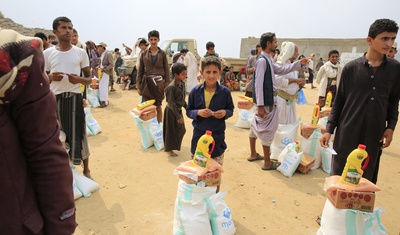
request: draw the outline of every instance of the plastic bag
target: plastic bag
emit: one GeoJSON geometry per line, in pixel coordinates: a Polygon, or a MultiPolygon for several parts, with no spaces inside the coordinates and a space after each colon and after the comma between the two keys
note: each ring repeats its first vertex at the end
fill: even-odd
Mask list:
{"type": "Polygon", "coordinates": [[[159,151],[163,149],[164,149],[163,131],[163,127],[162,123],[158,123],[157,119],[155,118],[151,119],[151,122],[146,122],[142,124],[147,127],[150,137],[153,141],[155,148],[159,151]]]}
{"type": "Polygon", "coordinates": [[[212,234],[211,229],[208,212],[205,204],[205,200],[215,194],[217,186],[207,187],[203,187],[197,186],[193,184],[188,184],[182,180],[179,180],[177,192],[177,196],[175,201],[174,216],[173,235],[198,234],[212,234]],[[191,229],[196,228],[199,230],[197,232],[191,229]],[[197,227],[201,225],[202,227],[197,227]],[[193,214],[193,217],[190,216],[193,214]]]}
{"type": "Polygon", "coordinates": [[[73,176],[75,182],[77,187],[82,194],[85,198],[90,197],[91,193],[99,189],[99,184],[88,178],[84,176],[75,169],[77,168],[72,168],[73,176]]]}
{"type": "Polygon", "coordinates": [[[379,206],[378,208],[374,209],[373,213],[359,211],[357,210],[347,210],[345,215],[346,231],[347,235],[367,234],[376,235],[387,235],[386,229],[383,225],[381,221],[381,217],[380,216],[383,211],[379,206]]]}
{"type": "MultiPolygon", "coordinates": [[[[331,168],[332,156],[332,152],[328,150],[326,149],[328,148],[321,148],[321,152],[322,166],[323,171],[324,171],[329,174],[330,174],[331,168]]],[[[331,147],[333,146],[333,142],[329,142],[329,146],[331,147]]]]}
{"type": "Polygon", "coordinates": [[[256,107],[253,106],[252,108],[248,110],[244,109],[237,109],[239,110],[238,115],[239,113],[239,117],[237,123],[234,125],[237,127],[241,128],[250,129],[250,124],[253,118],[255,113],[256,107]]]}
{"type": "Polygon", "coordinates": [[[224,199],[227,193],[226,191],[223,191],[211,196],[209,199],[205,199],[208,205],[208,211],[209,213],[212,232],[213,235],[235,235],[236,229],[232,217],[230,208],[229,208],[224,199]]]}
{"type": "Polygon", "coordinates": [[[294,143],[290,143],[292,144],[288,144],[279,156],[278,160],[282,163],[281,164],[277,169],[279,171],[284,175],[289,178],[293,175],[300,163],[302,158],[303,153],[302,152],[298,153],[296,151],[296,144],[294,143]]]}
{"type": "Polygon", "coordinates": [[[355,186],[344,184],[340,182],[340,177],[342,176],[335,175],[331,176],[330,176],[325,179],[324,189],[327,193],[335,191],[338,189],[342,189],[355,191],[362,192],[373,192],[380,191],[381,189],[373,183],[367,179],[362,177],[360,181],[359,185],[355,186]]]}
{"type": "Polygon", "coordinates": [[[72,187],[73,185],[74,200],[75,200],[83,196],[81,192],[78,188],[76,183],[74,179],[73,178],[73,183],[72,187]]]}
{"type": "MultiPolygon", "coordinates": [[[[136,120],[135,123],[135,125],[139,131],[141,139],[142,145],[146,149],[154,145],[154,143],[147,129],[143,124],[146,122],[151,122],[151,120],[145,121],[144,121],[137,116],[134,112],[130,111],[130,115],[136,120]]],[[[156,119],[155,117],[154,119],[156,119]]]]}
{"type": "Polygon", "coordinates": [[[303,105],[307,104],[307,101],[303,90],[301,89],[298,93],[298,95],[296,103],[299,105],[303,105]]]}
{"type": "Polygon", "coordinates": [[[271,146],[271,159],[278,159],[278,158],[280,154],[283,150],[289,143],[296,142],[298,138],[298,129],[300,121],[300,119],[298,119],[295,123],[291,124],[283,125],[284,124],[279,124],[278,128],[274,136],[271,146]]]}
{"type": "Polygon", "coordinates": [[[183,200],[178,199],[179,217],[180,215],[181,228],[183,228],[184,234],[180,231],[176,231],[172,234],[202,235],[213,235],[211,228],[210,220],[209,215],[207,212],[207,206],[204,199],[196,202],[183,200]]]}
{"type": "Polygon", "coordinates": [[[89,103],[92,107],[96,108],[100,106],[99,98],[99,94],[98,90],[94,90],[90,88],[88,90],[87,99],[89,103]]]}
{"type": "Polygon", "coordinates": [[[338,209],[333,205],[329,199],[326,199],[325,205],[321,216],[321,225],[318,231],[317,230],[317,235],[342,235],[346,234],[346,226],[345,217],[347,209],[338,209]]]}
{"type": "MultiPolygon", "coordinates": [[[[85,107],[84,109],[85,115],[86,125],[88,129],[89,129],[92,134],[92,135],[96,135],[102,131],[101,127],[100,126],[96,120],[94,118],[90,110],[90,107],[85,107]]],[[[89,136],[88,133],[87,135],[89,136]]]]}

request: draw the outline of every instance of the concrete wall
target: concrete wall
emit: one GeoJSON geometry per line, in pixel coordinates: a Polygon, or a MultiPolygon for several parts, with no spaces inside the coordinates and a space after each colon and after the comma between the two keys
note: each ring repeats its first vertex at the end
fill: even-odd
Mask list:
{"type": "MultiPolygon", "coordinates": [[[[305,55],[307,58],[311,53],[315,53],[315,58],[314,65],[318,59],[322,57],[325,61],[327,60],[329,51],[335,49],[339,51],[339,53],[346,52],[352,53],[353,47],[355,47],[357,53],[363,53],[367,51],[368,45],[365,38],[340,39],[318,38],[278,38],[278,49],[280,49],[282,42],[286,41],[290,41],[298,45],[299,49],[299,55],[305,55]]],[[[241,38],[241,45],[240,58],[246,58],[249,54],[251,49],[254,48],[257,43],[259,43],[260,38],[251,37],[246,38],[241,38]]]]}

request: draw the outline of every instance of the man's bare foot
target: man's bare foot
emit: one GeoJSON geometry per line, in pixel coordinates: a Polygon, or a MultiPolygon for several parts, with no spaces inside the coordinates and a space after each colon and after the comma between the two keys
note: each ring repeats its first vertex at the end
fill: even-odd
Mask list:
{"type": "Polygon", "coordinates": [[[167,151],[165,152],[169,155],[167,156],[174,157],[179,156],[173,151],[167,151]]]}

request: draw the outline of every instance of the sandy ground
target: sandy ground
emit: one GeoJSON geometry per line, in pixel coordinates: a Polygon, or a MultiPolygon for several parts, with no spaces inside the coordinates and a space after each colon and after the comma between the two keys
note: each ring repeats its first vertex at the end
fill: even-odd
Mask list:
{"type": "MultiPolygon", "coordinates": [[[[116,85],[117,92],[110,92],[110,105],[103,109],[92,109],[92,113],[101,126],[103,133],[89,137],[91,154],[90,165],[93,177],[100,185],[100,190],[93,193],[90,198],[81,198],[76,201],[78,226],[75,235],[104,234],[112,235],[119,234],[172,234],[174,205],[179,176],[173,175],[173,171],[181,162],[189,160],[192,129],[191,120],[187,117],[185,121],[187,131],[178,157],[170,158],[162,151],[158,151],[153,147],[146,149],[142,147],[140,138],[133,119],[128,113],[139,101],[139,96],[135,90],[123,91],[121,85],[116,85]]],[[[322,211],[326,198],[323,190],[324,180],[328,175],[320,169],[314,170],[306,174],[296,172],[292,178],[287,178],[277,171],[261,171],[261,161],[249,163],[246,159],[249,155],[248,130],[235,127],[238,116],[236,108],[233,117],[227,120],[226,140],[228,147],[225,158],[221,190],[228,190],[226,201],[231,210],[238,235],[273,234],[316,234],[319,226],[315,221],[322,211]]],[[[381,206],[386,210],[381,219],[389,234],[399,234],[400,205],[397,201],[400,194],[400,169],[400,132],[398,127],[391,146],[385,150],[382,157],[378,185],[383,191],[376,193],[375,206],[381,206]]],[[[305,93],[308,101],[307,105],[297,106],[298,115],[306,122],[310,121],[314,103],[317,99],[317,89],[310,89],[308,84],[305,93]]],[[[237,97],[243,92],[232,92],[236,105],[237,97]]],[[[262,153],[261,145],[257,141],[257,152],[262,153]]]]}

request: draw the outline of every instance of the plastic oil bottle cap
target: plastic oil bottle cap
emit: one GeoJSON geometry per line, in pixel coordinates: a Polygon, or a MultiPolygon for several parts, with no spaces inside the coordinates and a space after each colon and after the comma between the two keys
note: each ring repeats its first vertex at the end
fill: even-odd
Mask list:
{"type": "Polygon", "coordinates": [[[359,143],[358,148],[364,150],[366,149],[366,146],[362,144],[360,144],[359,143]]]}
{"type": "Polygon", "coordinates": [[[212,135],[212,131],[207,130],[206,133],[206,135],[212,135]]]}

